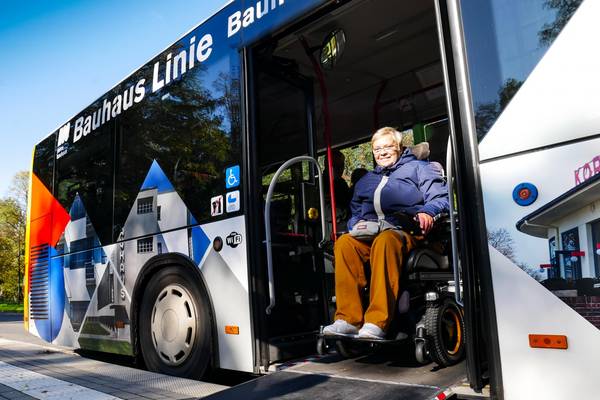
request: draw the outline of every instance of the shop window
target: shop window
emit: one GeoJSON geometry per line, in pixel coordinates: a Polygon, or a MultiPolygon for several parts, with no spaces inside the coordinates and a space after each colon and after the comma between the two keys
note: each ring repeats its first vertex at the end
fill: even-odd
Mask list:
{"type": "Polygon", "coordinates": [[[596,277],[600,277],[600,254],[598,254],[600,251],[600,219],[591,223],[592,239],[592,244],[594,261],[595,275],[596,277]]]}
{"type": "Polygon", "coordinates": [[[549,246],[549,257],[550,263],[553,267],[548,268],[547,272],[548,274],[547,278],[560,278],[560,265],[558,260],[556,256],[556,237],[551,237],[548,242],[549,246]]]}
{"type": "MultiPolygon", "coordinates": [[[[564,273],[563,277],[568,280],[575,280],[581,278],[581,262],[579,257],[573,257],[567,253],[563,253],[563,259],[564,273]]],[[[562,244],[563,251],[580,251],[579,235],[578,228],[574,228],[561,234],[562,244]]]]}

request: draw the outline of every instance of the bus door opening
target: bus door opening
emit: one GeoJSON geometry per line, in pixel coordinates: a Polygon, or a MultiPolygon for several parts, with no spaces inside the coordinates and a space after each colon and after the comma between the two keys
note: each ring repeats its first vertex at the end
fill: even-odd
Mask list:
{"type": "MultiPolygon", "coordinates": [[[[273,172],[271,165],[278,166],[293,156],[301,154],[315,154],[326,171],[327,163],[323,160],[328,148],[323,133],[328,123],[331,129],[331,144],[335,152],[342,154],[344,164],[339,176],[346,184],[352,196],[351,179],[354,171],[361,168],[372,170],[375,166],[369,143],[371,135],[380,127],[389,126],[403,132],[403,145],[410,148],[422,144],[429,149],[423,157],[439,164],[447,172],[449,133],[447,104],[434,1],[404,1],[401,6],[396,3],[382,0],[354,0],[302,23],[296,24],[302,28],[274,35],[271,41],[254,51],[255,100],[259,167],[264,177],[273,172]],[[306,49],[318,60],[328,95],[325,105],[319,81],[320,77],[306,49]],[[301,81],[313,86],[302,91],[282,76],[302,76],[301,81]],[[311,93],[312,110],[306,112],[306,93],[311,93]],[[314,135],[306,126],[308,116],[312,116],[314,135]],[[322,115],[323,108],[329,109],[329,116],[322,115]],[[273,68],[278,71],[279,77],[275,81],[273,68]],[[295,101],[298,105],[289,113],[295,101]]],[[[331,324],[335,307],[333,285],[334,269],[327,251],[312,251],[310,258],[321,258],[311,265],[325,263],[323,291],[320,296],[317,314],[296,333],[317,332],[317,322],[331,324]]],[[[281,207],[283,220],[278,223],[275,211],[272,224],[290,225],[291,209],[301,209],[301,198],[288,195],[272,208],[281,207]]],[[[299,189],[298,183],[312,179],[308,166],[289,171],[287,194],[299,189]]],[[[448,261],[450,272],[439,285],[449,284],[454,262],[449,229],[443,246],[434,246],[448,261]]],[[[274,267],[282,274],[282,266],[291,265],[293,258],[287,248],[281,249],[279,264],[274,267]]],[[[285,280],[293,275],[276,280],[276,288],[288,296],[293,304],[295,289],[286,287],[285,280]]],[[[418,269],[412,276],[419,287],[429,278],[435,279],[435,274],[420,274],[418,269]]],[[[279,303],[273,312],[290,317],[292,308],[279,303]]],[[[345,221],[336,221],[339,235],[348,229],[345,221]]],[[[298,304],[305,316],[309,314],[307,304],[298,304]]],[[[285,333],[293,336],[295,327],[289,324],[285,333]]],[[[336,207],[341,209],[349,207],[336,198],[336,207]]],[[[339,213],[349,219],[350,213],[339,213]]],[[[318,290],[307,281],[307,287],[318,290]]],[[[302,277],[312,279],[318,275],[302,277]]]]}
{"type": "MultiPolygon", "coordinates": [[[[263,359],[273,361],[286,359],[310,352],[314,344],[314,335],[322,324],[329,319],[323,297],[323,259],[316,256],[322,236],[319,188],[315,166],[307,162],[299,162],[289,166],[276,181],[270,205],[271,252],[272,256],[275,307],[269,307],[268,276],[266,269],[265,234],[264,226],[255,236],[260,239],[260,251],[256,269],[264,295],[256,302],[257,312],[263,314],[263,326],[259,328],[262,343],[261,354],[263,359]]],[[[277,170],[285,162],[297,156],[316,156],[314,132],[314,81],[302,73],[296,61],[273,53],[273,43],[254,48],[251,55],[254,96],[254,122],[253,139],[255,143],[255,185],[256,221],[263,225],[264,208],[268,188],[277,170]]]]}

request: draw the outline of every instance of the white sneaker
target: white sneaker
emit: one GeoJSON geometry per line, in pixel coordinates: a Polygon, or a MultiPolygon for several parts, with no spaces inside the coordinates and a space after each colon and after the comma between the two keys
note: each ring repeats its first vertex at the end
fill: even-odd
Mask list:
{"type": "Polygon", "coordinates": [[[354,325],[350,324],[343,320],[339,319],[334,321],[334,323],[324,327],[323,332],[324,335],[353,335],[357,334],[358,330],[354,325]]]}
{"type": "Polygon", "coordinates": [[[385,339],[385,332],[375,324],[370,323],[366,322],[361,328],[358,332],[358,338],[379,339],[385,339]]]}

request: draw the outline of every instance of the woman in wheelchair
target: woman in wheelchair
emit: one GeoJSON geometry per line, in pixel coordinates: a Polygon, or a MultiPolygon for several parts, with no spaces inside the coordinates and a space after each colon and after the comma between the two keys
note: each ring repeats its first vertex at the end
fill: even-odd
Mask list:
{"type": "Polygon", "coordinates": [[[409,148],[402,148],[402,133],[390,127],[384,127],[375,132],[370,142],[377,167],[358,181],[351,203],[351,217],[348,223],[349,232],[339,238],[334,246],[336,306],[335,322],[323,328],[323,335],[356,335],[360,338],[384,339],[397,306],[400,289],[401,269],[407,255],[432,228],[435,216],[448,211],[448,191],[439,164],[418,159],[409,148]],[[402,229],[396,212],[412,215],[420,228],[421,234],[413,235],[402,229]],[[367,309],[363,310],[361,292],[368,283],[370,287],[369,303],[367,309]],[[368,261],[371,266],[370,283],[366,279],[364,264],[368,261]]]}

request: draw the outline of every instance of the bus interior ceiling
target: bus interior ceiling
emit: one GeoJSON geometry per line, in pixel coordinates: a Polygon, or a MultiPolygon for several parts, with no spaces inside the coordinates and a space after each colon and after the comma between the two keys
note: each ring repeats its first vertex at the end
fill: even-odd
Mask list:
{"type": "MultiPolygon", "coordinates": [[[[333,68],[324,71],[331,125],[332,145],[337,147],[368,140],[376,128],[389,125],[404,131],[419,123],[429,126],[427,137],[432,148],[432,159],[443,163],[448,133],[444,123],[444,132],[438,140],[432,140],[435,130],[435,122],[445,119],[447,114],[442,70],[433,1],[411,0],[402,2],[402,6],[381,0],[354,0],[297,31],[265,45],[261,50],[262,64],[266,59],[271,66],[312,82],[316,147],[321,153],[325,148],[323,133],[325,123],[322,113],[323,99],[317,76],[300,38],[304,38],[318,61],[320,47],[327,35],[338,28],[343,30],[346,40],[343,52],[333,68]]],[[[260,142],[261,158],[264,163],[285,161],[293,152],[290,146],[306,140],[298,110],[301,106],[297,93],[290,93],[290,86],[265,83],[265,90],[261,93],[259,118],[269,119],[269,129],[261,129],[260,142]]]]}

